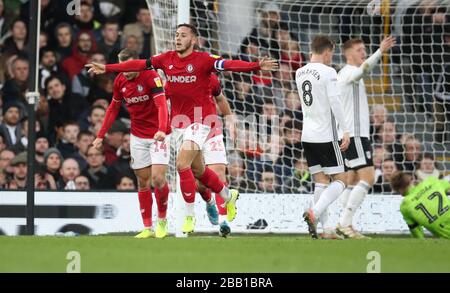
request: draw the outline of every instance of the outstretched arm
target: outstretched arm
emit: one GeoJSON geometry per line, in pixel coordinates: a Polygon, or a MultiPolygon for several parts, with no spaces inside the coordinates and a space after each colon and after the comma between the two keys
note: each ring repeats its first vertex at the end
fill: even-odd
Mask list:
{"type": "Polygon", "coordinates": [[[151,68],[152,66],[151,62],[151,58],[147,59],[129,60],[121,63],[111,64],[102,64],[93,62],[86,65],[89,73],[100,74],[111,72],[124,72],[143,71],[151,68]]]}
{"type": "Polygon", "coordinates": [[[257,71],[259,70],[268,71],[276,70],[278,67],[278,63],[275,59],[264,57],[258,62],[248,62],[240,60],[223,60],[225,59],[216,60],[214,64],[214,68],[218,71],[246,72],[257,71]]]}

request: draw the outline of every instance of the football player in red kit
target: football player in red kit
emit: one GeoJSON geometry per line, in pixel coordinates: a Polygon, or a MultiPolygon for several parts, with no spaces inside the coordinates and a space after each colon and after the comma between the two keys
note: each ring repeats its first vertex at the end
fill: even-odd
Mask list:
{"type": "Polygon", "coordinates": [[[116,71],[120,72],[135,71],[140,71],[152,68],[163,70],[167,78],[168,95],[170,94],[172,127],[183,129],[183,142],[179,150],[176,161],[176,165],[180,178],[180,186],[186,205],[186,217],[182,229],[185,234],[193,231],[195,226],[194,209],[195,192],[197,188],[195,178],[212,191],[219,194],[224,199],[227,210],[227,221],[232,221],[236,215],[236,201],[239,195],[237,190],[229,190],[219,178],[215,172],[205,166],[201,152],[211,130],[210,121],[217,119],[214,110],[215,104],[211,103],[210,76],[212,72],[226,70],[240,72],[246,72],[262,70],[275,70],[279,66],[275,60],[268,58],[264,58],[258,62],[247,62],[239,60],[225,60],[220,57],[203,52],[195,51],[194,47],[197,43],[197,29],[191,24],[180,24],[177,28],[175,39],[176,49],[154,56],[147,60],[132,60],[118,64],[110,64],[106,65],[95,63],[88,64],[89,71],[98,74],[116,71]]]}
{"type": "MultiPolygon", "coordinates": [[[[138,238],[146,238],[154,236],[158,238],[164,238],[167,234],[168,226],[166,218],[167,205],[169,190],[166,180],[167,167],[170,157],[170,129],[166,97],[161,79],[155,70],[146,70],[148,71],[120,73],[116,78],[114,84],[113,98],[107,110],[103,124],[93,144],[96,148],[100,148],[106,133],[116,118],[123,100],[131,117],[130,141],[131,165],[138,179],[138,194],[142,219],[144,224],[144,230],[135,237],[138,238]],[[151,188],[153,184],[158,211],[158,218],[154,233],[152,229],[152,195],[151,188]]],[[[123,49],[118,56],[120,62],[138,58],[138,53],[128,49],[123,49]]]]}

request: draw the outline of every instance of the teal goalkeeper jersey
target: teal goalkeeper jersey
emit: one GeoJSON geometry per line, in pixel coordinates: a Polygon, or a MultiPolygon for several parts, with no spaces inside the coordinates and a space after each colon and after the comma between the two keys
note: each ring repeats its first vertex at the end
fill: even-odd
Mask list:
{"type": "Polygon", "coordinates": [[[408,190],[407,194],[401,203],[400,210],[413,236],[419,238],[424,238],[422,227],[424,227],[431,232],[434,236],[450,239],[450,201],[445,193],[450,189],[450,182],[433,177],[429,177],[417,185],[408,190]]]}

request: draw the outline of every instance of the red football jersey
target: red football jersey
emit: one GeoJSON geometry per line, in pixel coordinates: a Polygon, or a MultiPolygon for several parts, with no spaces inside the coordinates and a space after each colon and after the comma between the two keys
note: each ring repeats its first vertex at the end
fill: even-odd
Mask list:
{"type": "MultiPolygon", "coordinates": [[[[131,80],[127,80],[122,72],[117,76],[114,82],[114,90],[113,99],[119,101],[124,98],[131,120],[131,127],[130,132],[135,136],[142,138],[153,138],[155,133],[158,131],[158,110],[153,99],[160,95],[164,95],[164,88],[160,77],[156,71],[152,70],[148,70],[144,71],[141,71],[137,77],[131,80]]],[[[170,126],[167,122],[168,128],[166,133],[170,133],[170,126]]]]}
{"type": "Polygon", "coordinates": [[[204,52],[195,51],[186,57],[180,58],[175,51],[169,51],[152,57],[151,62],[154,68],[161,69],[165,72],[167,78],[166,87],[166,95],[170,98],[171,104],[171,112],[172,126],[179,128],[183,128],[195,122],[204,123],[204,119],[210,115],[216,115],[216,105],[211,95],[210,82],[212,72],[216,72],[216,66],[220,66],[216,62],[223,62],[220,56],[217,56],[204,52]],[[185,115],[189,118],[188,125],[181,123],[187,120],[180,115],[185,115]]]}

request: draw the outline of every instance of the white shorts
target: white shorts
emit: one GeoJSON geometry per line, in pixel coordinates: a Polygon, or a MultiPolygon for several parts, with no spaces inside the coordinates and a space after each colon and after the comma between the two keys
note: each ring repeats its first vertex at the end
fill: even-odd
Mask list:
{"type": "Polygon", "coordinates": [[[211,127],[204,125],[200,123],[197,122],[190,125],[183,130],[183,141],[187,141],[188,140],[192,141],[197,144],[197,146],[201,149],[203,149],[205,143],[211,130],[211,127]]]}
{"type": "Polygon", "coordinates": [[[137,137],[131,134],[130,137],[130,146],[131,160],[130,164],[132,169],[139,169],[147,167],[155,164],[162,165],[168,165],[170,158],[170,134],[166,136],[165,140],[163,142],[157,141],[153,139],[146,139],[137,137]]]}
{"type": "Polygon", "coordinates": [[[223,164],[227,165],[228,164],[227,160],[225,147],[223,139],[223,134],[221,134],[213,137],[207,140],[203,147],[202,151],[205,164],[205,165],[218,164],[223,164]]]}

